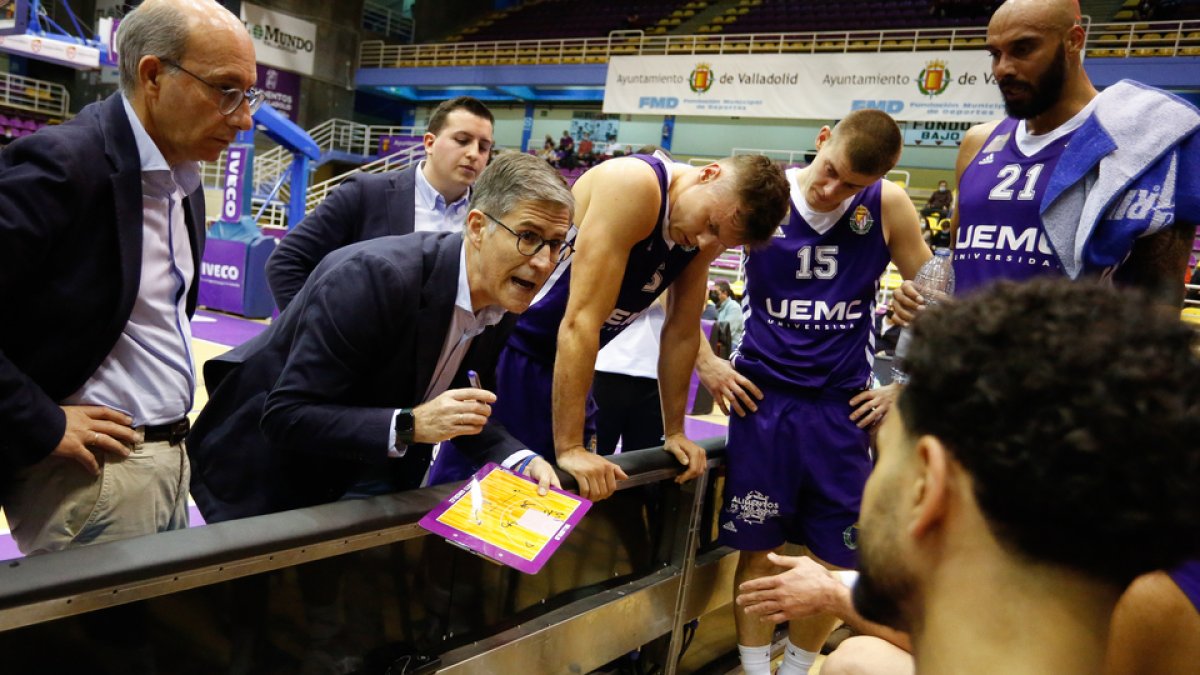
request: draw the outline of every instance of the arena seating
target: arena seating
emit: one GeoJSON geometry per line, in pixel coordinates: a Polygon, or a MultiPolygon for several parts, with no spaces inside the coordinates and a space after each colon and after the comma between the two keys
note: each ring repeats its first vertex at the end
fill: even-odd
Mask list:
{"type": "MultiPolygon", "coordinates": [[[[726,9],[696,30],[701,33],[855,30],[890,28],[978,26],[985,24],[994,2],[990,0],[739,0],[737,5],[726,9]]],[[[491,15],[447,41],[480,41],[588,37],[603,36],[614,30],[640,28],[654,34],[673,30],[710,5],[705,0],[664,2],[660,0],[626,0],[589,7],[588,12],[579,12],[577,5],[566,0],[535,0],[491,15]]]]}
{"type": "Polygon", "coordinates": [[[723,32],[751,33],[755,32],[857,30],[886,28],[947,27],[985,25],[992,3],[988,0],[858,0],[837,2],[833,0],[740,0],[738,6],[730,8],[697,31],[702,33],[723,32]]]}
{"type": "Polygon", "coordinates": [[[587,11],[580,11],[578,4],[569,0],[534,0],[507,11],[497,13],[464,31],[458,38],[473,41],[543,38],[585,37],[607,35],[610,31],[650,26],[687,3],[680,0],[617,0],[613,2],[589,4],[587,11]]]}
{"type": "Polygon", "coordinates": [[[23,115],[16,112],[0,110],[0,135],[10,140],[29,135],[46,125],[46,121],[23,115]]]}

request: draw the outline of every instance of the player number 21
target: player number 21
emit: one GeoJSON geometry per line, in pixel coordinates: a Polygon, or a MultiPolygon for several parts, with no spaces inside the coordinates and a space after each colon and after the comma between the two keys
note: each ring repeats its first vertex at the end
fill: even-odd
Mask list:
{"type": "Polygon", "coordinates": [[[799,265],[796,274],[796,279],[808,279],[815,278],[824,280],[834,278],[837,273],[837,258],[838,246],[806,246],[799,249],[797,253],[799,265]]]}
{"type": "MultiPolygon", "coordinates": [[[[999,181],[989,194],[989,200],[1007,201],[1012,199],[1013,191],[1009,188],[1021,178],[1022,166],[1018,164],[1010,164],[1003,167],[998,174],[999,181]]],[[[1017,195],[1017,200],[1028,201],[1034,199],[1035,193],[1034,189],[1044,165],[1040,163],[1030,166],[1027,172],[1024,187],[1017,195]]]]}

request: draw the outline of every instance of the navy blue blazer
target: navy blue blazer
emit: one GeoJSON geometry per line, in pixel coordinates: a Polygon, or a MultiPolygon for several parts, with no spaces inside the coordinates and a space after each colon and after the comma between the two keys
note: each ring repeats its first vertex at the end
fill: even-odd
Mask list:
{"type": "MultiPolygon", "coordinates": [[[[191,491],[206,521],[212,522],[337,501],[370,464],[387,463],[399,485],[417,488],[429,462],[430,446],[411,445],[402,460],[387,460],[387,442],[395,409],[419,405],[430,382],[452,317],[458,281],[461,233],[419,233],[362,242],[337,250],[321,262],[290,307],[263,334],[205,365],[205,381],[212,395],[187,440],[192,466],[191,491]]],[[[467,387],[466,369],[479,371],[486,387],[494,387],[495,363],[515,317],[508,314],[502,322],[476,337],[451,387],[467,387]]],[[[500,461],[524,446],[497,424],[489,424],[480,435],[455,438],[455,444],[479,462],[500,461]]]]}
{"type": "Polygon", "coordinates": [[[397,172],[353,175],[340,185],[311,213],[287,233],[270,256],[266,267],[267,279],[277,306],[281,311],[287,307],[323,258],[336,249],[357,242],[384,236],[408,234],[414,232],[415,194],[415,175],[418,163],[397,172]]]}
{"type": "MultiPolygon", "coordinates": [[[[65,431],[65,417],[57,403],[81,388],[114,347],[132,312],[141,276],[143,217],[141,167],[135,139],[119,93],[86,107],[74,119],[13,142],[0,153],[0,299],[6,316],[0,323],[0,449],[0,485],[16,468],[42,460],[55,448],[65,431]]],[[[200,261],[205,239],[202,187],[183,201],[196,274],[188,291],[188,313],[194,312],[200,261]]]]}

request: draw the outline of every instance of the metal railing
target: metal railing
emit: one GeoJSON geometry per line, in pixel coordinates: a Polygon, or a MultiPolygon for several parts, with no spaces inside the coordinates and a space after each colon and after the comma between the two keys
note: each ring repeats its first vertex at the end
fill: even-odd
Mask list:
{"type": "Polygon", "coordinates": [[[403,169],[424,157],[424,145],[416,145],[400,152],[388,155],[371,162],[364,164],[356,169],[312,185],[307,194],[306,201],[306,213],[310,213],[335,188],[351,176],[363,173],[381,173],[403,169]]]}
{"type": "Polygon", "coordinates": [[[1184,56],[1200,56],[1200,20],[1094,24],[1090,28],[1086,45],[1086,54],[1091,57],[1115,57],[1119,58],[1157,56],[1169,57],[1184,56]]]}
{"type": "MultiPolygon", "coordinates": [[[[986,26],[909,29],[731,34],[617,36],[584,38],[400,45],[386,44],[380,41],[364,41],[360,48],[360,68],[496,65],[528,65],[605,63],[613,56],[650,55],[826,53],[980,49],[985,45],[986,26]]],[[[1200,55],[1200,20],[1141,23],[1107,23],[1090,25],[1087,46],[1091,56],[1181,56],[1200,55]]]]}
{"type": "Polygon", "coordinates": [[[406,43],[411,42],[414,34],[414,22],[412,18],[404,16],[399,12],[389,7],[368,1],[364,5],[361,25],[363,29],[389,36],[398,38],[406,43]]]}
{"type": "MultiPolygon", "coordinates": [[[[160,655],[195,648],[195,635],[206,636],[205,655],[188,661],[192,673],[227,672],[237,655],[220,646],[237,642],[243,616],[266,606],[268,588],[258,604],[250,591],[257,583],[248,577],[339,556],[339,567],[373,587],[375,600],[408,645],[427,635],[426,626],[450,626],[426,641],[425,649],[441,659],[439,673],[589,672],[650,642],[661,641],[659,662],[665,675],[676,673],[687,621],[728,609],[736,556],[728,549],[712,546],[712,518],[719,496],[709,475],[723,464],[724,438],[718,437],[699,442],[708,453],[710,471],[681,486],[672,482],[681,467],[658,448],[621,453],[611,458],[629,475],[612,498],[595,504],[538,575],[523,575],[491,565],[478,565],[470,554],[450,548],[418,526],[420,518],[459,487],[442,485],[361,500],[351,500],[62,551],[6,563],[0,570],[0,644],[11,672],[35,672],[25,660],[44,664],[47,655],[28,646],[49,638],[73,660],[94,665],[96,657],[79,645],[68,617],[141,600],[149,617],[177,616],[145,636],[160,655]],[[438,592],[472,601],[440,605],[438,592]],[[371,565],[386,560],[387,572],[371,565]]],[[[272,625],[303,633],[306,621],[294,575],[277,575],[271,584],[292,601],[282,612],[271,612],[272,625]]],[[[364,651],[398,636],[362,636],[364,651]]],[[[335,618],[332,625],[340,629],[350,623],[335,618]]],[[[575,481],[559,473],[568,490],[575,481]]]]}
{"type": "MultiPolygon", "coordinates": [[[[368,125],[337,118],[326,121],[308,131],[322,153],[339,152],[354,156],[370,157],[378,154],[381,140],[387,136],[402,136],[419,137],[424,133],[422,128],[410,126],[368,125]]],[[[256,189],[260,186],[273,184],[283,172],[287,171],[291,163],[291,154],[280,145],[256,155],[254,172],[256,189]]]]}
{"type": "Polygon", "coordinates": [[[8,73],[0,73],[0,106],[23,110],[63,118],[67,116],[69,108],[69,93],[62,85],[8,73]]]}
{"type": "MultiPolygon", "coordinates": [[[[309,131],[322,153],[341,152],[350,155],[368,157],[377,154],[381,139],[386,136],[421,136],[423,129],[413,126],[366,125],[342,119],[330,119],[309,131]]],[[[271,186],[291,167],[292,155],[281,146],[276,146],[256,154],[254,161],[254,183],[256,191],[263,186],[271,186]]],[[[413,143],[394,154],[369,163],[350,173],[387,171],[402,168],[423,156],[423,144],[413,143]]],[[[263,227],[287,227],[286,202],[290,193],[290,185],[284,185],[274,201],[266,205],[258,222],[263,227]]],[[[201,182],[206,188],[219,189],[224,179],[226,152],[222,151],[217,161],[200,163],[201,182]]],[[[341,175],[313,186],[306,201],[307,211],[311,211],[330,190],[344,180],[346,175],[341,175]],[[314,192],[319,192],[320,196],[314,199],[314,192]]],[[[266,202],[256,196],[252,202],[251,213],[258,214],[266,202]]]]}
{"type": "Polygon", "coordinates": [[[774,149],[744,148],[734,147],[729,154],[732,156],[748,154],[754,154],[763,155],[773,160],[790,165],[799,165],[808,163],[807,156],[816,156],[816,149],[798,150],[774,149]]]}

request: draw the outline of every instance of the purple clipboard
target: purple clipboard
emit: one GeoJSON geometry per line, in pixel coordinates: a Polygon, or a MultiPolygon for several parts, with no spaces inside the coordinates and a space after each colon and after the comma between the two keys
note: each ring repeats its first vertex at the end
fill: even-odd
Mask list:
{"type": "Polygon", "coordinates": [[[537,483],[489,462],[449,498],[441,503],[421,519],[419,524],[430,532],[441,536],[450,542],[497,562],[529,574],[537,574],[590,508],[591,502],[574,494],[552,487],[545,497],[537,495],[537,483]]]}

